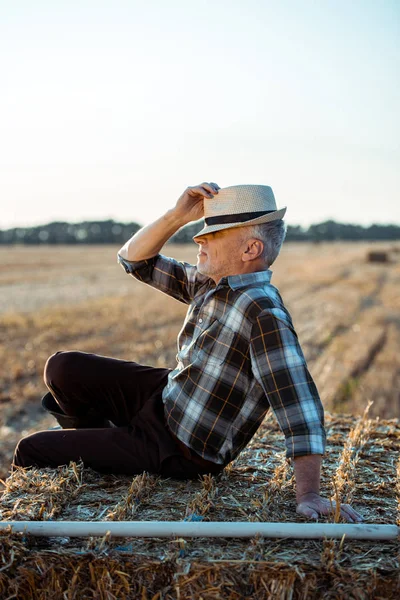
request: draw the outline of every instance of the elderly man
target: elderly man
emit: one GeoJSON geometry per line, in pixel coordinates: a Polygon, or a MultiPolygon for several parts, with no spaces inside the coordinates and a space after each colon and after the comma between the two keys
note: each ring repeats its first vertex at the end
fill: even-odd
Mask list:
{"type": "MultiPolygon", "coordinates": [[[[309,372],[290,316],[277,289],[270,282],[270,267],[278,256],[285,234],[283,219],[286,208],[278,210],[271,187],[260,185],[240,185],[221,189],[214,182],[186,188],[173,209],[136,233],[120,250],[118,259],[128,274],[190,306],[178,339],[177,364],[173,370],[149,367],[126,361],[79,352],[58,352],[47,361],[44,379],[50,391],[43,399],[43,406],[54,415],[64,429],[40,432],[21,440],[15,452],[14,466],[54,466],[81,459],[85,465],[104,472],[127,473],[154,472],[166,477],[192,478],[205,473],[218,473],[241,452],[254,435],[270,407],[274,411],[286,441],[286,455],[294,461],[298,513],[313,519],[331,510],[331,502],[319,496],[321,460],[325,447],[323,408],[314,382],[309,372]],[[193,238],[200,248],[196,267],[159,254],[163,245],[180,227],[204,217],[205,227],[193,238]]],[[[351,522],[361,521],[360,515],[348,505],[341,505],[342,517],[351,522]]]]}

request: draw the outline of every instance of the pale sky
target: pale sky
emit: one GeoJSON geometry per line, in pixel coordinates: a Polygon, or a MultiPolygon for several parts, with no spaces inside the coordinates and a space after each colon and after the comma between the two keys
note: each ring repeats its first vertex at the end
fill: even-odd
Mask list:
{"type": "Polygon", "coordinates": [[[211,180],[223,187],[237,184],[258,183],[272,186],[279,207],[288,206],[285,221],[290,225],[307,225],[329,219],[350,223],[400,223],[400,2],[396,0],[169,0],[0,0],[0,228],[41,224],[56,220],[72,221],[112,219],[146,224],[164,213],[187,186],[211,180]]]}

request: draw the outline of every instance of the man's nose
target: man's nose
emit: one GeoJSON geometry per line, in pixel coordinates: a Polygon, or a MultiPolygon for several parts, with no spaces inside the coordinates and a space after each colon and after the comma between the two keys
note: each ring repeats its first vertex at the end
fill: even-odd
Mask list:
{"type": "Polygon", "coordinates": [[[193,238],[196,244],[201,245],[199,244],[204,245],[206,241],[206,240],[205,236],[203,236],[199,235],[201,236],[196,236],[193,238]]]}

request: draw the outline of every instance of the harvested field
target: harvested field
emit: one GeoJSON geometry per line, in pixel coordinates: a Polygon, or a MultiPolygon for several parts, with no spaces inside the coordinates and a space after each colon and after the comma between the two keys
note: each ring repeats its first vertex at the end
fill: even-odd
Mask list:
{"type": "MultiPolygon", "coordinates": [[[[278,287],[292,317],[310,369],[327,411],[328,450],[323,473],[323,492],[331,495],[334,480],[342,502],[351,501],[370,523],[399,523],[400,491],[399,441],[400,371],[400,256],[399,245],[358,243],[308,244],[286,243],[273,268],[272,283],[278,287]],[[368,262],[369,251],[387,252],[388,262],[368,262]],[[361,416],[369,401],[373,401],[368,419],[361,416]]],[[[1,535],[0,597],[33,598],[248,598],[400,598],[399,543],[365,542],[237,540],[125,540],[123,544],[115,540],[50,540],[1,535]]],[[[6,479],[14,447],[21,436],[55,424],[41,409],[38,402],[45,389],[41,376],[47,357],[58,350],[82,350],[159,366],[174,365],[177,337],[186,307],[132,280],[116,263],[117,247],[79,247],[0,247],[0,477],[6,479]]],[[[196,515],[207,520],[239,520],[297,521],[291,467],[283,458],[283,440],[273,419],[267,419],[249,447],[220,476],[197,482],[161,481],[149,475],[132,478],[103,477],[81,467],[15,473],[7,482],[0,504],[2,520],[48,519],[179,520],[196,515]]],[[[195,260],[195,246],[168,247],[164,252],[189,261],[195,260]]]]}
{"type": "MultiPolygon", "coordinates": [[[[0,478],[6,476],[14,447],[21,436],[52,424],[38,405],[45,388],[41,377],[47,357],[59,350],[79,350],[133,360],[156,366],[175,365],[176,340],[185,312],[185,306],[133,280],[116,263],[117,248],[96,246],[72,247],[18,247],[0,247],[0,478]]],[[[324,406],[332,412],[362,413],[369,400],[373,402],[370,414],[388,418],[400,416],[400,254],[395,245],[357,243],[305,244],[286,243],[273,268],[272,283],[278,287],[291,314],[311,372],[317,384],[324,406]],[[368,253],[374,249],[385,250],[390,258],[388,264],[368,263],[368,253]]],[[[166,252],[180,259],[195,261],[195,246],[167,246],[166,252]]]]}
{"type": "MultiPolygon", "coordinates": [[[[301,540],[182,538],[38,538],[4,532],[0,537],[3,567],[0,573],[0,596],[44,600],[92,598],[110,599],[147,598],[182,599],[203,598],[309,600],[324,598],[347,599],[398,598],[400,593],[400,558],[398,541],[301,540]]],[[[7,480],[0,507],[1,520],[160,520],[251,521],[290,522],[302,520],[295,512],[295,493],[292,468],[285,460],[282,436],[274,419],[269,417],[264,423],[250,445],[221,475],[188,482],[161,479],[147,474],[130,477],[102,476],[75,464],[55,470],[47,469],[17,472],[7,480]]],[[[379,524],[399,522],[400,482],[400,427],[398,421],[345,416],[339,417],[327,414],[327,429],[329,449],[322,479],[323,494],[333,494],[333,481],[340,501],[353,503],[368,522],[379,524]]],[[[334,512],[326,521],[336,521],[334,512]]]]}

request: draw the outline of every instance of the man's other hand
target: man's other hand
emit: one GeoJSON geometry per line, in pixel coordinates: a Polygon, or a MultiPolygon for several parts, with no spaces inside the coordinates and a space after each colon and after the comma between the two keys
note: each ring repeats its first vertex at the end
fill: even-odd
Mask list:
{"type": "MultiPolygon", "coordinates": [[[[318,519],[319,515],[334,515],[336,511],[336,502],[323,498],[315,493],[307,493],[300,497],[298,500],[296,512],[301,515],[311,519],[318,519]]],[[[362,516],[358,513],[348,504],[340,504],[340,516],[349,523],[359,523],[363,521],[362,516]]]]}
{"type": "Polygon", "coordinates": [[[204,198],[208,199],[213,198],[215,194],[217,194],[220,188],[216,183],[210,182],[211,183],[204,182],[204,183],[191,187],[187,187],[186,189],[177,201],[174,211],[176,214],[181,215],[182,219],[187,223],[201,219],[204,215],[204,198]]]}

